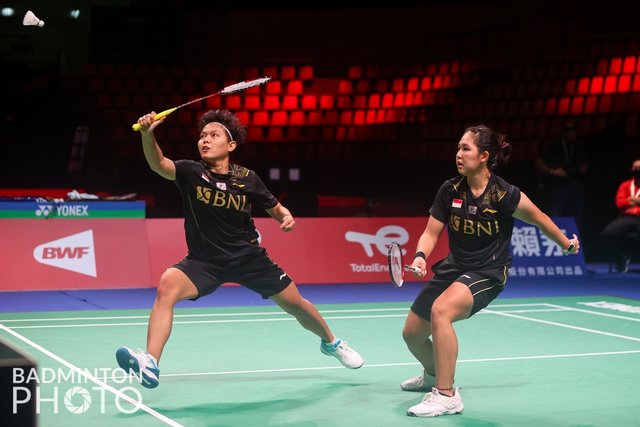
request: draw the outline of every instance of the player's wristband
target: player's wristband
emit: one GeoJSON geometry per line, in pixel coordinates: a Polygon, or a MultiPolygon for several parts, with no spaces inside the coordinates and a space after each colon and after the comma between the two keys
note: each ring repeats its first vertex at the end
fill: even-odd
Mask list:
{"type": "Polygon", "coordinates": [[[425,260],[426,260],[426,256],[424,252],[420,251],[419,251],[415,254],[414,259],[419,257],[425,260]]]}
{"type": "Polygon", "coordinates": [[[569,245],[565,250],[564,248],[563,252],[565,255],[569,255],[574,250],[575,246],[573,242],[571,240],[569,245]]]}

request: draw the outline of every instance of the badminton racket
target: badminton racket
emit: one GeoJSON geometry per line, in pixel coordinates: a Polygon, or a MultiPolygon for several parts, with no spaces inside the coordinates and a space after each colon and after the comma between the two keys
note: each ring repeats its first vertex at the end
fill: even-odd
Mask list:
{"type": "Polygon", "coordinates": [[[403,259],[402,250],[399,243],[394,242],[389,246],[388,255],[388,262],[390,277],[393,284],[398,288],[402,286],[404,281],[404,271],[411,271],[415,273],[420,273],[420,269],[417,267],[413,267],[403,264],[403,259]]]}
{"type": "MultiPolygon", "coordinates": [[[[172,113],[178,109],[205,99],[220,95],[224,95],[242,91],[255,86],[261,85],[270,81],[272,77],[262,77],[257,79],[249,80],[230,85],[217,92],[188,102],[179,106],[160,112],[154,116],[154,122],[172,113]]],[[[137,123],[132,126],[134,131],[138,131],[141,126],[137,123]]]]}

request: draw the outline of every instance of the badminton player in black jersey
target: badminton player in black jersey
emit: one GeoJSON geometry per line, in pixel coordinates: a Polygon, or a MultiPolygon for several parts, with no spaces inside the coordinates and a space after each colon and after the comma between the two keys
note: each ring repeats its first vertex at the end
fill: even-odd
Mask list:
{"type": "Polygon", "coordinates": [[[226,110],[211,110],[202,115],[198,124],[200,134],[198,145],[201,161],[183,160],[174,161],[165,157],[155,139],[154,131],[165,119],[154,121],[155,112],[148,114],[138,119],[145,157],[152,170],[164,178],[173,181],[180,191],[183,204],[188,255],[181,261],[167,269],[161,278],[149,320],[147,338],[147,351],[135,352],[125,347],[118,348],[116,355],[119,366],[128,371],[140,372],[142,385],[148,388],[155,388],[159,382],[159,360],[172,328],[174,304],[187,299],[194,300],[214,292],[222,284],[228,282],[238,283],[272,300],[286,312],[294,316],[303,327],[320,337],[322,353],[336,357],[345,367],[355,369],[363,366],[363,359],[343,341],[335,337],[314,305],[302,297],[293,281],[267,254],[259,244],[257,232],[250,214],[250,209],[263,209],[279,223],[282,230],[289,233],[294,227],[295,221],[290,212],[275,199],[255,172],[230,162],[229,155],[246,140],[247,130],[233,113],[226,110]]]}
{"type": "Polygon", "coordinates": [[[426,277],[426,260],[432,252],[440,235],[448,225],[449,255],[432,266],[434,275],[418,295],[412,306],[403,330],[403,337],[410,351],[423,366],[422,375],[402,382],[401,389],[409,391],[428,391],[421,403],[408,409],[409,416],[430,417],[461,412],[464,406],[457,387],[453,388],[458,349],[458,342],[452,323],[468,318],[487,306],[504,288],[512,261],[509,248],[515,218],[536,226],[548,237],[563,248],[565,255],[578,253],[579,242],[575,234],[571,239],[565,236],[550,218],[536,207],[525,194],[493,173],[494,169],[508,160],[510,148],[504,137],[485,126],[474,126],[466,129],[459,143],[455,160],[460,176],[446,181],[437,192],[425,230],[419,239],[412,267],[418,267],[420,272],[413,274],[418,278],[426,277]]]}

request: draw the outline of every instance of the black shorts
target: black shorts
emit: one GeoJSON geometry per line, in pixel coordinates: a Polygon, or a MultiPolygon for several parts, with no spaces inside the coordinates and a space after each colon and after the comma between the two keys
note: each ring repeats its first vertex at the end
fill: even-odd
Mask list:
{"type": "Polygon", "coordinates": [[[260,294],[262,298],[266,299],[281,292],[292,283],[291,277],[285,272],[269,257],[264,248],[260,248],[259,252],[254,256],[250,256],[237,266],[229,267],[219,264],[187,257],[171,267],[181,270],[194,284],[198,290],[199,294],[194,300],[212,293],[224,283],[237,283],[260,294]]]}
{"type": "Polygon", "coordinates": [[[463,270],[456,267],[446,258],[433,265],[434,275],[418,295],[411,308],[414,313],[426,320],[431,321],[431,309],[436,299],[454,282],[461,282],[468,286],[473,296],[474,302],[470,317],[487,306],[502,292],[508,275],[509,267],[505,266],[474,271],[463,270]]]}

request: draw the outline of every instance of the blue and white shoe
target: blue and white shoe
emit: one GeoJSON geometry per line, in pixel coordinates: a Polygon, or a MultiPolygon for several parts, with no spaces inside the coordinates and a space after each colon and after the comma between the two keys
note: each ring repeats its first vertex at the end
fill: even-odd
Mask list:
{"type": "Polygon", "coordinates": [[[159,384],[159,375],[160,371],[157,365],[156,359],[148,353],[138,349],[137,353],[126,347],[120,347],[116,353],[116,358],[120,367],[128,373],[132,371],[144,387],[149,389],[157,387],[159,384]]]}
{"type": "Polygon", "coordinates": [[[320,349],[323,354],[333,356],[339,360],[344,367],[351,369],[357,369],[362,366],[364,362],[362,357],[354,350],[349,347],[346,342],[339,339],[332,345],[327,345],[322,339],[320,349]]]}

